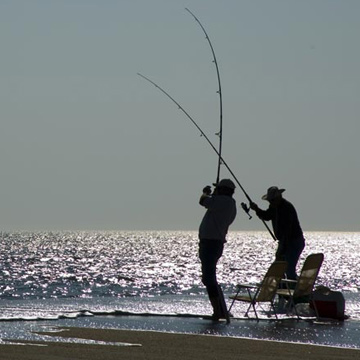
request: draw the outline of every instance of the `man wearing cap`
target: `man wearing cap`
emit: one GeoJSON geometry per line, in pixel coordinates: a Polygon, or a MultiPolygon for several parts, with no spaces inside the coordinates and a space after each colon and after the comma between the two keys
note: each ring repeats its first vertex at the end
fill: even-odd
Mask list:
{"type": "Polygon", "coordinates": [[[267,210],[262,210],[254,202],[250,203],[250,208],[254,210],[259,218],[266,221],[271,220],[275,236],[278,241],[278,248],[276,254],[276,260],[284,260],[288,262],[287,277],[290,279],[296,280],[296,266],[299,258],[305,246],[305,242],[302,230],[298,218],[297,213],[294,207],[290,202],[283,198],[282,194],[286,189],[280,189],[275,186],[273,186],[268,189],[266,194],[261,199],[269,201],[269,206],[267,210]]]}
{"type": "Polygon", "coordinates": [[[218,261],[222,255],[228,229],[230,225],[234,220],[236,216],[236,201],[232,198],[235,188],[234,183],[229,179],[223,179],[217,184],[215,184],[215,189],[212,195],[210,186],[205,187],[199,201],[200,205],[204,206],[207,210],[200,225],[199,232],[199,256],[201,261],[202,277],[202,282],[206,287],[210,301],[214,311],[212,318],[216,321],[222,318],[228,318],[228,316],[222,292],[217,282],[216,273],[216,266],[218,261]]]}

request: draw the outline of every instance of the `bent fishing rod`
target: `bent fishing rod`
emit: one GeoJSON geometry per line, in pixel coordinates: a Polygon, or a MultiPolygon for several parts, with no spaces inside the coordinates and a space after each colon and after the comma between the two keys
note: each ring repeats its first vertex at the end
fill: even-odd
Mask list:
{"type": "MultiPolygon", "coordinates": [[[[252,203],[252,201],[250,197],[233,172],[227,163],[208,137],[196,122],[184,108],[167,92],[153,81],[140,73],[136,74],[153,85],[165,95],[173,102],[177,105],[179,110],[181,110],[199,131],[200,133],[205,139],[218,156],[224,166],[225,166],[240,188],[249,202],[252,203]]],[[[264,220],[262,220],[264,225],[274,240],[276,241],[276,237],[271,230],[264,220]]],[[[242,204],[242,207],[249,216],[249,211],[250,209],[246,207],[246,204],[242,204]]]]}
{"type": "Polygon", "coordinates": [[[217,172],[216,183],[219,183],[220,179],[220,170],[222,163],[221,157],[222,153],[223,131],[223,113],[222,90],[221,85],[220,74],[218,64],[214,49],[209,37],[204,27],[196,16],[187,8],[184,9],[189,12],[201,28],[210,47],[212,54],[213,59],[213,63],[215,64],[218,83],[218,90],[217,92],[219,96],[219,123],[220,125],[218,133],[215,134],[219,136],[219,143],[218,154],[219,152],[218,161],[218,165],[217,172]]]}

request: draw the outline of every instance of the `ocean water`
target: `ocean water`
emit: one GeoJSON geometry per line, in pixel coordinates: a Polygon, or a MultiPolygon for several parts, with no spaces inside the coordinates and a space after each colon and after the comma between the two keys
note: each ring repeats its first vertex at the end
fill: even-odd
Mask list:
{"type": "MultiPolygon", "coordinates": [[[[200,276],[197,233],[192,231],[120,231],[114,232],[26,232],[1,233],[0,245],[0,336],[2,340],[34,337],[31,331],[50,326],[88,326],[200,333],[210,333],[222,336],[237,336],[307,342],[337,346],[360,347],[358,332],[360,321],[360,301],[359,297],[360,277],[360,233],[330,232],[306,232],[306,246],[298,265],[299,270],[306,256],[311,253],[323,252],[325,257],[317,283],[342,292],[346,300],[346,312],[350,319],[340,323],[333,322],[324,324],[286,319],[282,322],[274,322],[268,319],[260,322],[244,320],[245,307],[237,304],[232,311],[235,318],[230,325],[209,324],[202,316],[211,314],[211,309],[200,276]]],[[[266,232],[230,232],[223,256],[218,266],[218,279],[222,286],[226,298],[233,293],[238,282],[259,282],[274,258],[276,244],[266,232]]]]}

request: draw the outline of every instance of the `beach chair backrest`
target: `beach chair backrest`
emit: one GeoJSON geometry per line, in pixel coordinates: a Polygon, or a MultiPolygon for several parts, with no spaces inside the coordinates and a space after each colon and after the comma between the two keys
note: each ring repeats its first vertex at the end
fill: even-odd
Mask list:
{"type": "Polygon", "coordinates": [[[283,261],[275,261],[270,267],[267,272],[263,280],[258,294],[256,298],[256,302],[265,302],[272,301],[275,296],[281,280],[284,276],[287,266],[287,262],[283,261]]]}
{"type": "Polygon", "coordinates": [[[308,296],[311,294],[321,266],[324,258],[324,255],[321,253],[315,253],[317,254],[312,254],[307,257],[305,261],[303,266],[294,291],[294,297],[299,297],[308,296]]]}

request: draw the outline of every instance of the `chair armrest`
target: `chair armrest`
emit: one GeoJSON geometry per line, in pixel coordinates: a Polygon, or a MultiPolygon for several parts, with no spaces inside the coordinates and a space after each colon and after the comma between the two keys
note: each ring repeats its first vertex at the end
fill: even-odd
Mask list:
{"type": "Polygon", "coordinates": [[[288,283],[291,284],[289,283],[296,284],[297,282],[297,280],[287,279],[281,279],[281,282],[284,283],[288,283]]]}
{"type": "Polygon", "coordinates": [[[256,289],[260,287],[262,285],[260,284],[238,284],[237,287],[240,288],[249,288],[256,289]]]}

